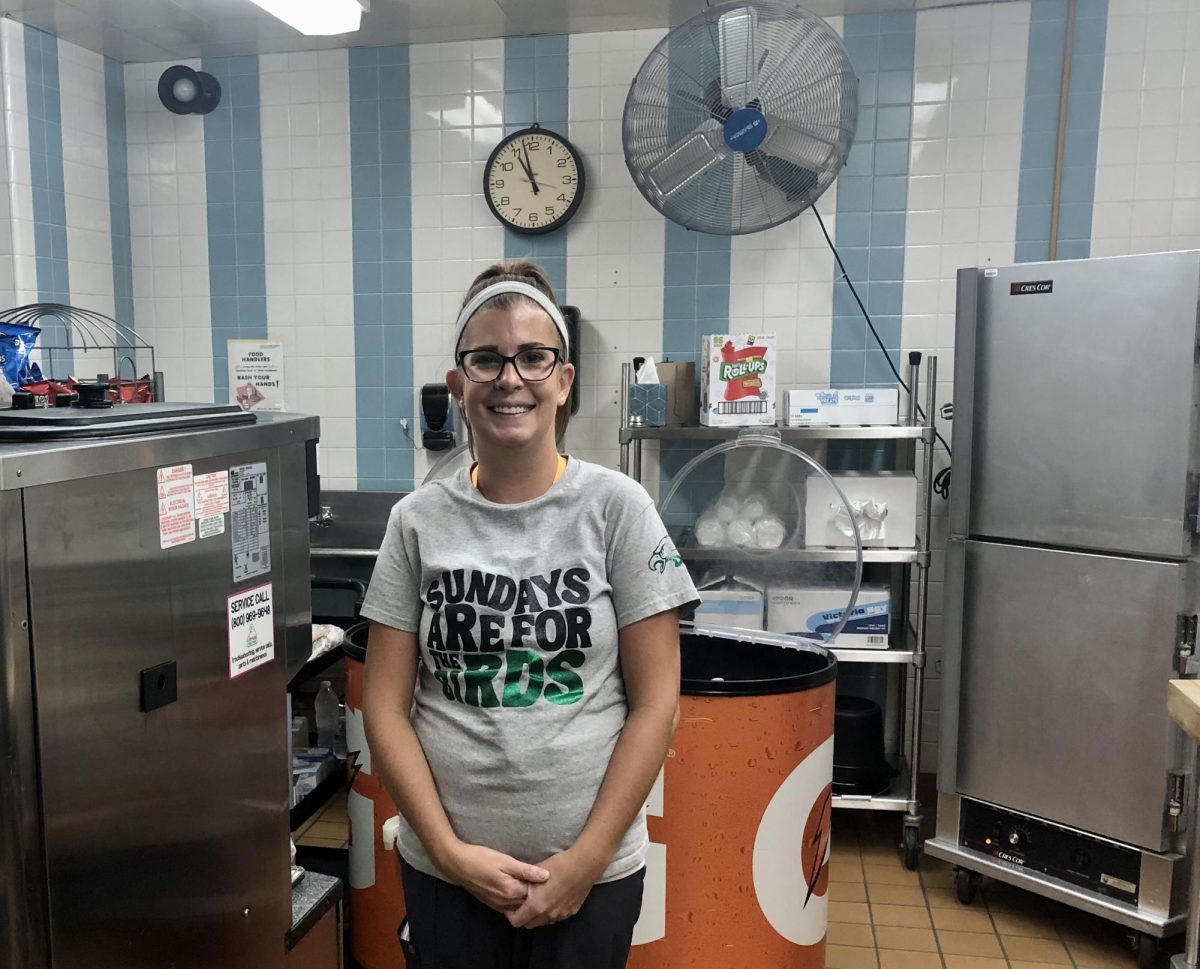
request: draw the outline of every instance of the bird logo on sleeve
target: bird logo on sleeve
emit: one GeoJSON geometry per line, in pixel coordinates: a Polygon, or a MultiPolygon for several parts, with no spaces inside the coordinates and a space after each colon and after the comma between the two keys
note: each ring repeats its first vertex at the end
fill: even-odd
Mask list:
{"type": "Polygon", "coordinates": [[[676,548],[668,536],[664,536],[657,545],[651,554],[648,563],[648,567],[652,572],[665,573],[668,566],[683,567],[683,560],[676,548]]]}

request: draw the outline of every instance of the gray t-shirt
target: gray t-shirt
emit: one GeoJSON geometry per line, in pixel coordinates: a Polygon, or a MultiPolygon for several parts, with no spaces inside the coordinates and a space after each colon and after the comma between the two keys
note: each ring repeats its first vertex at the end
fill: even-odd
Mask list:
{"type": "MultiPolygon", "coordinates": [[[[411,718],[451,824],[462,840],[496,849],[528,863],[538,863],[574,844],[591,810],[628,711],[618,655],[618,629],[666,610],[698,604],[698,595],[647,493],[639,484],[612,470],[571,458],[562,477],[537,499],[515,504],[490,503],[470,482],[468,472],[423,486],[394,506],[362,613],[371,620],[418,634],[421,655],[411,718]]],[[[601,881],[622,878],[643,866],[648,838],[643,813],[628,831],[601,881]]],[[[420,871],[443,878],[411,829],[401,821],[399,847],[404,859],[420,871]]]]}

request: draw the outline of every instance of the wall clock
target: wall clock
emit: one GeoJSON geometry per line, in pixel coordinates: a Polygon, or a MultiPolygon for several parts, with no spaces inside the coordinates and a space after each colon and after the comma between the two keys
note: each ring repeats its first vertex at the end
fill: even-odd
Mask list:
{"type": "Polygon", "coordinates": [[[546,233],[563,226],[577,211],[584,195],[585,175],[581,156],[566,138],[536,124],[504,137],[491,153],[484,172],[484,193],[491,211],[501,223],[516,232],[526,234],[546,233]]]}

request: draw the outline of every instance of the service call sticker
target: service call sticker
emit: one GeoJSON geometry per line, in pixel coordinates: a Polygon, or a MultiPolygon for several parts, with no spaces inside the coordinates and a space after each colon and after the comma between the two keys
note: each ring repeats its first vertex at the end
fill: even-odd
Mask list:
{"type": "Polygon", "coordinates": [[[272,583],[262,585],[232,594],[227,597],[227,623],[229,654],[229,674],[231,679],[259,666],[270,662],[275,658],[272,583]]]}

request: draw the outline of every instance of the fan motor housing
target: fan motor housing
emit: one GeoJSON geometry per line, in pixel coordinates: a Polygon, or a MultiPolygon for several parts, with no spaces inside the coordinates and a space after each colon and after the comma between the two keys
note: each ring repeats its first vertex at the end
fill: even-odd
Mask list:
{"type": "Polygon", "coordinates": [[[746,106],[733,112],[724,125],[723,134],[727,145],[732,149],[743,153],[755,150],[761,145],[768,133],[768,126],[766,118],[760,110],[752,106],[746,106]]]}

